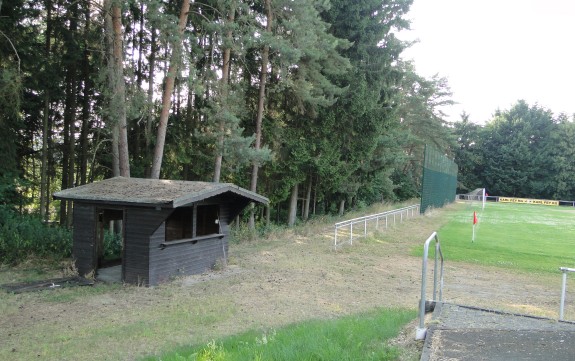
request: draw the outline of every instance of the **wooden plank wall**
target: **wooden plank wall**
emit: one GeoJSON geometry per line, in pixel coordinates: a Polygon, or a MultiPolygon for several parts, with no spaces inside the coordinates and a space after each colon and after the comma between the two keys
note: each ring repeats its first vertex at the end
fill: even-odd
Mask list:
{"type": "Polygon", "coordinates": [[[95,270],[97,259],[95,252],[95,242],[96,232],[95,228],[97,223],[96,216],[96,208],[92,205],[82,203],[75,201],[73,211],[73,241],[72,254],[74,259],[80,276],[84,276],[95,270]]]}
{"type": "Polygon", "coordinates": [[[184,275],[199,274],[212,269],[217,260],[222,259],[227,256],[228,248],[228,216],[229,206],[225,205],[220,205],[220,223],[222,231],[225,235],[222,239],[218,238],[212,238],[199,240],[195,243],[190,242],[172,245],[164,248],[161,247],[161,243],[164,242],[165,229],[164,225],[160,226],[150,238],[149,258],[150,262],[149,279],[149,284],[152,285],[167,281],[173,277],[184,275]]]}
{"type": "MultiPolygon", "coordinates": [[[[154,232],[158,233],[159,227],[164,230],[163,223],[172,210],[166,209],[158,210],[150,208],[127,208],[125,216],[125,240],[123,260],[124,282],[141,285],[150,285],[150,237],[154,232]]],[[[161,231],[162,237],[164,237],[164,231],[161,231]]]]}
{"type": "Polygon", "coordinates": [[[234,218],[251,203],[249,199],[235,194],[224,194],[211,198],[210,201],[222,204],[226,209],[226,211],[221,211],[220,216],[220,220],[225,220],[228,224],[234,221],[234,218]]]}
{"type": "MultiPolygon", "coordinates": [[[[247,201],[239,197],[229,197],[221,196],[210,200],[221,202],[219,216],[221,232],[226,236],[222,238],[212,238],[173,245],[164,248],[160,246],[165,240],[165,220],[173,210],[169,209],[156,209],[141,207],[131,207],[125,208],[124,229],[123,281],[128,283],[144,285],[153,285],[166,281],[175,276],[202,273],[212,268],[218,260],[227,259],[229,235],[229,223],[238,211],[246,205],[247,201]]],[[[97,258],[95,252],[95,242],[97,221],[96,206],[75,201],[74,206],[74,235],[73,254],[80,275],[85,275],[93,271],[96,267],[97,258]]]]}

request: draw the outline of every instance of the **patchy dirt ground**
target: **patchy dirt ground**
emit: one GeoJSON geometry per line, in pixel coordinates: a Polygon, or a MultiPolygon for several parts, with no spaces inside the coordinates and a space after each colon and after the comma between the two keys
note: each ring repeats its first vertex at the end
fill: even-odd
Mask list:
{"type": "MultiPolygon", "coordinates": [[[[287,324],[313,318],[332,318],[382,307],[416,309],[420,295],[421,273],[421,258],[410,255],[413,247],[419,246],[435,230],[441,226],[448,209],[416,218],[334,252],[332,242],[332,226],[320,223],[277,234],[273,238],[231,245],[229,265],[223,270],[182,278],[154,288],[115,285],[104,285],[15,295],[2,293],[0,297],[0,359],[37,360],[132,360],[170,350],[179,345],[203,343],[219,337],[253,329],[265,331],[287,324]]],[[[501,269],[446,261],[444,301],[549,317],[557,317],[560,291],[560,275],[529,275],[501,269]]],[[[405,349],[404,360],[418,360],[420,343],[413,341],[415,321],[393,343],[405,349]]],[[[4,268],[0,273],[2,283],[21,280],[21,273],[4,268]]]]}

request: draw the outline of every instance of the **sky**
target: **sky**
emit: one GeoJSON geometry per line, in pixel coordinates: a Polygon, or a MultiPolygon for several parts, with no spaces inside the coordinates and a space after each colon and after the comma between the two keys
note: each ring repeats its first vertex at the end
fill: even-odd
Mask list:
{"type": "Polygon", "coordinates": [[[401,39],[407,40],[418,39],[417,43],[403,53],[403,59],[413,59],[418,74],[429,77],[435,74],[447,78],[453,95],[452,99],[459,104],[444,109],[450,121],[460,121],[463,110],[470,115],[469,120],[482,125],[490,120],[497,109],[508,110],[521,98],[532,106],[536,104],[551,111],[556,115],[563,112],[569,115],[575,114],[575,0],[415,0],[407,17],[411,22],[411,31],[400,34],[401,39]]]}

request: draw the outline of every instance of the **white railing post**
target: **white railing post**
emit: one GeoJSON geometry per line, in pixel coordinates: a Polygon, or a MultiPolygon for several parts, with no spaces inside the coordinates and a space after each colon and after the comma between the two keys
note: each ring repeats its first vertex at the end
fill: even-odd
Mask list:
{"type": "Polygon", "coordinates": [[[563,320],[564,318],[564,306],[566,290],[567,272],[563,271],[562,274],[562,287],[561,296],[560,307],[559,320],[563,320]]]}
{"type": "Polygon", "coordinates": [[[351,223],[350,226],[350,245],[352,245],[353,239],[353,223],[351,223]]]}
{"type": "Polygon", "coordinates": [[[565,301],[566,291],[567,273],[570,272],[575,272],[575,269],[572,268],[562,267],[560,269],[562,273],[562,286],[561,297],[560,306],[559,319],[561,322],[564,318],[564,305],[565,301]]]}
{"type": "Polygon", "coordinates": [[[338,227],[336,224],[335,228],[334,241],[334,249],[338,248],[337,247],[337,237],[338,231],[338,227]]]}
{"type": "Polygon", "coordinates": [[[424,324],[426,296],[427,276],[427,261],[429,249],[429,245],[434,239],[436,243],[434,278],[434,282],[433,301],[442,301],[443,273],[444,268],[443,265],[444,261],[438,237],[436,232],[433,232],[431,236],[424,242],[424,248],[422,266],[422,279],[421,294],[419,312],[419,325],[417,329],[415,339],[420,340],[425,339],[427,329],[424,324]],[[439,291],[439,298],[436,298],[437,290],[437,273],[440,272],[439,291]],[[438,261],[442,262],[439,269],[438,267],[438,261]]]}
{"type": "Polygon", "coordinates": [[[368,222],[374,219],[376,220],[375,230],[379,229],[379,219],[385,216],[385,228],[387,229],[389,226],[389,221],[388,217],[393,215],[393,219],[394,227],[396,224],[396,215],[399,214],[401,218],[401,221],[403,221],[403,212],[407,213],[406,214],[406,219],[410,218],[409,217],[409,211],[411,210],[412,214],[414,214],[415,209],[419,209],[419,204],[401,208],[397,210],[389,211],[381,213],[357,218],[336,223],[335,225],[334,240],[334,248],[337,249],[338,245],[338,237],[339,229],[346,227],[349,227],[349,243],[352,244],[353,242],[353,225],[358,223],[363,222],[364,228],[363,236],[367,237],[369,227],[368,222]]]}

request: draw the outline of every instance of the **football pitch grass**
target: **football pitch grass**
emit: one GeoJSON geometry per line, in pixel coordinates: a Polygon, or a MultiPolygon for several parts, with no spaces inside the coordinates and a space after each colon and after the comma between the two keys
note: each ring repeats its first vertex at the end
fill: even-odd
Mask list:
{"type": "Polygon", "coordinates": [[[488,202],[483,210],[480,202],[459,203],[451,209],[449,222],[437,231],[446,260],[468,262],[529,272],[542,273],[558,273],[560,267],[575,267],[575,208],[552,206],[488,202]],[[475,238],[472,243],[473,227],[473,212],[477,213],[478,221],[475,227],[475,238]]]}

